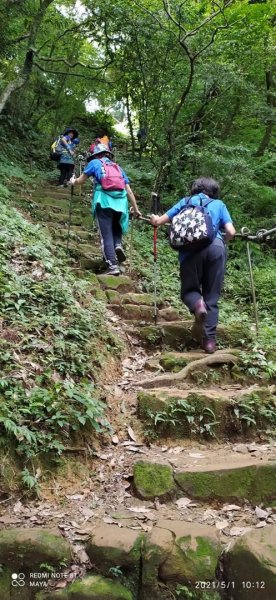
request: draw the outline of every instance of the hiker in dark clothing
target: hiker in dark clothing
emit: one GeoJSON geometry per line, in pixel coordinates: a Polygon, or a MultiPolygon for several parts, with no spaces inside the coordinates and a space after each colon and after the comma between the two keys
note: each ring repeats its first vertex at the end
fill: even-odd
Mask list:
{"type": "MultiPolygon", "coordinates": [[[[233,238],[236,232],[227,208],[219,198],[219,185],[214,179],[202,177],[194,181],[191,188],[191,199],[193,206],[200,206],[203,200],[212,199],[205,209],[211,218],[213,227],[216,232],[216,236],[210,244],[199,250],[189,249],[179,251],[181,287],[181,298],[184,303],[195,316],[196,323],[202,325],[202,346],[206,353],[213,353],[216,349],[216,331],[218,320],[218,303],[221,293],[225,270],[226,258],[225,243],[233,238]],[[225,231],[224,242],[223,240],[221,230],[225,231]]],[[[152,225],[157,226],[170,222],[183,208],[186,204],[188,199],[184,198],[160,217],[152,214],[151,219],[152,225]]]]}
{"type": "Polygon", "coordinates": [[[60,171],[60,175],[58,185],[66,187],[70,178],[71,178],[74,170],[75,160],[74,158],[76,146],[79,142],[77,130],[72,128],[68,127],[65,131],[60,139],[60,145],[62,148],[62,153],[58,165],[60,171]]]}
{"type": "Polygon", "coordinates": [[[81,176],[70,180],[70,184],[84,184],[88,177],[93,177],[94,181],[94,187],[92,201],[92,209],[93,215],[97,220],[100,232],[103,254],[108,268],[106,274],[112,274],[116,276],[120,274],[119,263],[125,262],[126,258],[122,243],[122,235],[127,232],[129,219],[128,204],[128,199],[132,206],[134,213],[137,217],[141,216],[135,197],[130,187],[128,178],[120,166],[112,161],[113,154],[105,144],[99,144],[95,149],[90,161],[81,176]],[[107,179],[110,183],[110,187],[108,190],[107,179]]]}

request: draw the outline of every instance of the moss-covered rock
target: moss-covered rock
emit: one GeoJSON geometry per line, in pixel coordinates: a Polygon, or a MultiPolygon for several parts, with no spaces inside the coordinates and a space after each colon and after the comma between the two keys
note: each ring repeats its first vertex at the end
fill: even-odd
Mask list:
{"type": "Polygon", "coordinates": [[[65,561],[69,562],[71,558],[71,551],[69,543],[61,536],[57,530],[37,528],[29,529],[17,528],[11,529],[0,531],[0,563],[6,566],[10,565],[13,569],[26,567],[31,568],[42,563],[46,563],[51,565],[56,566],[65,561]]]}
{"type": "Polygon", "coordinates": [[[173,493],[175,486],[172,469],[169,465],[154,463],[143,461],[137,461],[134,466],[134,486],[137,496],[143,499],[152,499],[156,497],[163,498],[173,493]]]}
{"type": "Polygon", "coordinates": [[[152,306],[154,302],[154,298],[151,294],[141,293],[133,293],[129,292],[121,296],[121,300],[122,304],[132,304],[143,305],[152,306]]]}
{"type": "Polygon", "coordinates": [[[143,598],[146,600],[152,597],[154,590],[158,594],[159,568],[171,554],[173,550],[174,544],[173,533],[166,529],[162,529],[156,526],[146,537],[143,545],[142,554],[143,565],[142,574],[143,598]]]}
{"type": "Polygon", "coordinates": [[[68,586],[63,590],[55,591],[48,594],[41,592],[37,594],[35,600],[47,600],[48,598],[51,600],[133,600],[132,593],[118,582],[110,579],[104,578],[98,575],[91,575],[79,580],[77,580],[68,586]]]}
{"type": "Polygon", "coordinates": [[[145,305],[137,305],[127,304],[121,305],[115,304],[111,306],[112,310],[117,314],[126,320],[139,321],[153,321],[153,311],[152,307],[145,305]]]}
{"type": "Polygon", "coordinates": [[[104,263],[103,259],[99,256],[100,257],[90,258],[82,256],[81,255],[79,263],[80,262],[81,269],[90,270],[96,273],[100,271],[104,267],[104,263]]]}
{"type": "Polygon", "coordinates": [[[102,274],[104,275],[99,275],[98,278],[100,282],[104,289],[111,289],[119,291],[119,292],[130,291],[134,288],[134,283],[130,278],[126,276],[122,276],[106,275],[102,274]]]}
{"type": "Polygon", "coordinates": [[[158,436],[178,438],[199,436],[201,439],[203,434],[207,437],[211,435],[223,438],[230,435],[228,428],[229,419],[228,415],[232,402],[230,398],[219,398],[219,392],[210,391],[176,390],[170,388],[168,389],[160,389],[148,391],[139,391],[137,396],[138,404],[138,408],[137,412],[139,419],[145,422],[146,426],[151,428],[158,432],[158,436]],[[155,419],[159,413],[162,413],[162,418],[155,424],[155,419]]]}
{"type": "Polygon", "coordinates": [[[244,341],[248,342],[252,340],[254,336],[254,332],[250,330],[247,324],[244,324],[240,322],[235,323],[231,323],[230,325],[218,325],[217,331],[219,340],[228,343],[226,344],[235,347],[244,347],[244,341]]]}
{"type": "Polygon", "coordinates": [[[215,574],[218,560],[222,550],[221,544],[219,543],[217,533],[213,528],[199,524],[180,521],[161,521],[157,523],[158,527],[168,529],[173,532],[175,539],[175,544],[173,549],[159,569],[159,575],[162,580],[166,582],[193,583],[197,581],[211,581],[215,579],[215,574]]]}
{"type": "Polygon", "coordinates": [[[163,336],[162,334],[162,330],[160,326],[148,325],[145,326],[137,327],[137,331],[142,341],[146,344],[150,346],[155,346],[162,343],[163,336]]]}
{"type": "Polygon", "coordinates": [[[166,321],[173,322],[178,321],[180,317],[178,312],[173,308],[171,307],[166,307],[168,308],[163,308],[159,311],[159,315],[158,315],[160,322],[168,322],[166,321]]]}
{"type": "Polygon", "coordinates": [[[115,290],[106,290],[106,295],[109,303],[115,305],[120,305],[121,303],[121,297],[119,293],[115,290]]]}
{"type": "Polygon", "coordinates": [[[110,568],[118,566],[131,570],[132,574],[138,573],[139,563],[140,559],[142,538],[141,533],[130,529],[123,528],[119,528],[115,525],[102,525],[93,533],[87,544],[86,551],[92,563],[97,566],[101,574],[108,574],[110,568]]]}
{"type": "Polygon", "coordinates": [[[199,352],[184,352],[183,353],[177,352],[166,352],[161,354],[160,361],[160,365],[167,371],[173,372],[177,372],[186,366],[189,362],[200,359],[206,357],[206,354],[199,352]]]}
{"type": "Polygon", "coordinates": [[[185,471],[175,473],[175,480],[179,487],[191,497],[205,501],[210,499],[229,500],[237,500],[242,501],[247,499],[254,503],[271,500],[275,497],[276,481],[276,463],[269,464],[248,464],[248,466],[220,469],[207,470],[185,471]]]}
{"type": "Polygon", "coordinates": [[[253,530],[244,535],[236,541],[224,556],[223,565],[223,574],[226,581],[230,582],[234,582],[235,596],[235,600],[261,600],[262,598],[266,600],[275,600],[276,596],[276,525],[272,525],[261,529],[253,530]]]}

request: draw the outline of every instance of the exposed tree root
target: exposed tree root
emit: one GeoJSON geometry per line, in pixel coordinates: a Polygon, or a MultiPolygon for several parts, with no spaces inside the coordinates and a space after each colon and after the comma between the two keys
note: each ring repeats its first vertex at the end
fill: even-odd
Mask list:
{"type": "Polygon", "coordinates": [[[153,379],[145,379],[139,382],[139,386],[147,389],[159,387],[169,387],[174,385],[178,382],[185,380],[195,367],[202,367],[211,365],[228,363],[235,364],[239,361],[238,357],[233,354],[227,353],[223,353],[219,354],[215,353],[198,360],[194,360],[187,365],[177,373],[173,373],[171,374],[158,376],[153,379]]]}

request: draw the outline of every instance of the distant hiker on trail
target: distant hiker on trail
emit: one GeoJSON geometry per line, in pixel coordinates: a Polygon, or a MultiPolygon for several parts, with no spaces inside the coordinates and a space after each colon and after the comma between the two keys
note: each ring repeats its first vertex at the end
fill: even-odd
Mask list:
{"type": "Polygon", "coordinates": [[[233,238],[236,232],[227,208],[219,198],[219,185],[214,179],[202,177],[194,181],[191,188],[191,196],[182,199],[162,216],[151,215],[151,224],[157,226],[171,222],[170,239],[171,244],[174,249],[179,248],[180,276],[181,280],[181,298],[184,303],[195,316],[195,321],[202,327],[202,346],[206,353],[212,353],[216,351],[216,331],[218,320],[218,301],[220,297],[225,272],[226,256],[225,245],[220,231],[224,229],[226,242],[233,238]],[[204,241],[198,239],[204,234],[206,236],[204,241]]]}
{"type": "Polygon", "coordinates": [[[103,144],[112,152],[113,144],[111,140],[108,135],[104,132],[100,132],[98,136],[96,136],[95,141],[90,144],[89,151],[90,153],[94,153],[94,151],[97,145],[102,144],[103,144]]]}
{"type": "Polygon", "coordinates": [[[61,150],[61,155],[58,163],[58,167],[60,170],[60,175],[58,185],[63,187],[67,187],[69,181],[72,176],[74,170],[75,160],[74,158],[75,154],[76,146],[79,142],[78,136],[78,132],[75,128],[68,127],[64,132],[60,138],[59,143],[61,150]]]}
{"type": "Polygon", "coordinates": [[[122,235],[127,232],[129,216],[128,209],[128,198],[132,206],[134,213],[137,217],[141,216],[135,197],[129,185],[129,180],[127,176],[119,165],[112,161],[113,154],[105,145],[99,144],[95,149],[91,160],[84,170],[81,176],[77,178],[72,177],[69,184],[83,184],[91,175],[94,179],[94,189],[92,201],[92,208],[93,214],[97,219],[101,237],[101,241],[103,253],[108,268],[106,274],[120,275],[119,263],[125,262],[126,258],[122,245],[122,235]]]}

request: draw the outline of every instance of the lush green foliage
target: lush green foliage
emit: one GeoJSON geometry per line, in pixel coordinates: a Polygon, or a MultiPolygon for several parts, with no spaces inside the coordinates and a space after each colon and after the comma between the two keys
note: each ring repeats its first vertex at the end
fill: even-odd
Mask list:
{"type": "MultiPolygon", "coordinates": [[[[78,432],[98,432],[108,429],[109,425],[104,415],[105,407],[95,386],[103,360],[108,360],[109,353],[119,348],[118,342],[108,330],[105,320],[103,304],[94,299],[90,292],[90,282],[77,280],[70,274],[61,251],[59,259],[51,253],[51,238],[46,236],[41,227],[30,224],[2,198],[2,206],[0,242],[0,338],[1,342],[0,359],[1,370],[0,389],[0,420],[1,444],[6,445],[6,434],[23,460],[45,453],[61,454],[65,445],[70,444],[78,432]]],[[[8,172],[18,180],[22,174],[18,166],[8,172]]],[[[21,185],[29,183],[21,180],[21,185]]]]}

